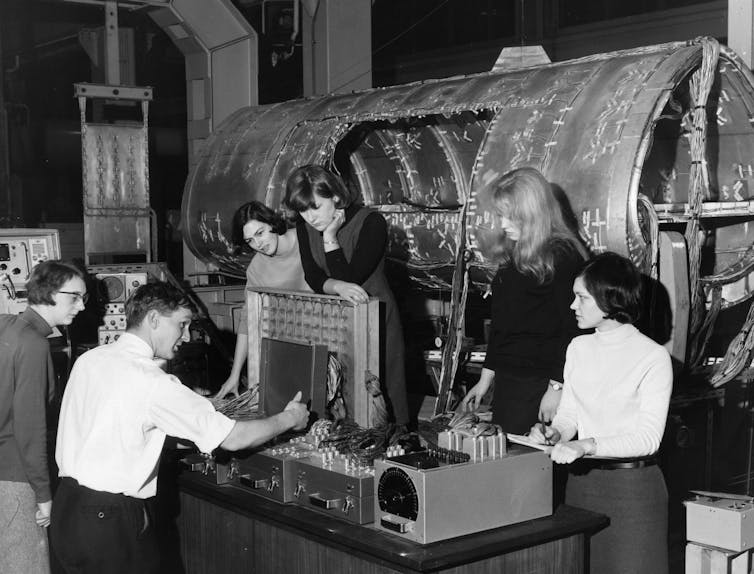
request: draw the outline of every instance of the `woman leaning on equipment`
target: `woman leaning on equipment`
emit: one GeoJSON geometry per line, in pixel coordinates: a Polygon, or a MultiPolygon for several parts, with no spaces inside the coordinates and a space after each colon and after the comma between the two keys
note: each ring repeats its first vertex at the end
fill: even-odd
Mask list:
{"type": "Polygon", "coordinates": [[[595,333],[574,338],[567,351],[563,396],[551,426],[531,428],[530,437],[537,442],[554,444],[550,456],[556,463],[570,463],[565,503],[609,515],[611,525],[591,538],[590,572],[620,574],[667,573],[667,491],[663,476],[654,458],[663,436],[672,388],[672,370],[670,357],[664,348],[639,332],[634,325],[640,314],[641,276],[630,261],[614,253],[604,253],[592,260],[574,282],[572,308],[581,329],[595,329],[595,333]]]}
{"type": "Polygon", "coordinates": [[[494,380],[492,408],[494,421],[507,432],[524,434],[536,420],[550,421],[560,399],[566,348],[578,331],[573,315],[569,310],[573,282],[588,253],[577,236],[566,224],[562,207],[546,179],[534,168],[521,168],[504,174],[490,184],[492,198],[504,232],[499,245],[500,267],[492,282],[491,327],[485,363],[478,383],[468,392],[461,404],[462,408],[476,408],[494,380]]]}
{"type": "Polygon", "coordinates": [[[359,195],[348,188],[338,176],[318,166],[308,165],[295,169],[288,178],[284,203],[290,209],[300,214],[297,230],[302,262],[307,282],[315,292],[337,295],[357,304],[366,302],[371,295],[385,303],[385,374],[384,387],[396,424],[408,425],[409,415],[405,382],[404,345],[402,328],[396,303],[384,273],[384,259],[387,246],[387,224],[382,215],[359,204],[359,195]]]}
{"type": "MultiPolygon", "coordinates": [[[[252,252],[253,256],[246,270],[246,288],[263,288],[310,292],[311,290],[305,280],[299,252],[296,230],[289,227],[283,216],[258,201],[252,201],[241,206],[234,215],[233,226],[234,241],[243,251],[252,252]]],[[[223,397],[229,393],[238,394],[240,374],[248,354],[248,337],[246,313],[244,311],[239,327],[231,372],[216,396],[223,397]]]]}

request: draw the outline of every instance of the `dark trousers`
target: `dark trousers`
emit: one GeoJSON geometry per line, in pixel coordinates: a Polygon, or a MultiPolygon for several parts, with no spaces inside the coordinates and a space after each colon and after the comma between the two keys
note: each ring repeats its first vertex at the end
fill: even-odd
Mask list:
{"type": "Polygon", "coordinates": [[[541,400],[548,388],[549,378],[538,374],[526,374],[514,373],[504,370],[496,370],[492,402],[493,422],[500,425],[505,432],[517,434],[526,434],[538,420],[538,413],[541,400]]]}
{"type": "Polygon", "coordinates": [[[67,574],[156,574],[159,570],[159,553],[153,519],[152,502],[123,495],[92,490],[80,485],[73,479],[67,477],[62,479],[54,497],[50,531],[53,551],[67,574]]]}

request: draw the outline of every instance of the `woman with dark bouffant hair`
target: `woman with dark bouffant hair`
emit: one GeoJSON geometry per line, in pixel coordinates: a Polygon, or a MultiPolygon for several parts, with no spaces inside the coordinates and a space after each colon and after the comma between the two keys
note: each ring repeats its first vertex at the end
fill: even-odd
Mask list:
{"type": "Polygon", "coordinates": [[[387,223],[380,213],[359,205],[358,194],[349,189],[338,176],[319,166],[307,165],[294,170],[288,178],[284,203],[290,209],[298,213],[302,221],[296,223],[302,262],[307,282],[315,292],[337,295],[356,304],[367,302],[369,296],[377,297],[385,303],[385,388],[388,405],[397,424],[406,425],[410,421],[406,394],[403,333],[396,303],[384,273],[384,259],[387,246],[387,223]]]}
{"type": "Polygon", "coordinates": [[[478,383],[472,387],[462,401],[461,409],[476,408],[494,381],[492,408],[494,420],[507,432],[523,434],[538,420],[550,422],[560,400],[566,347],[579,331],[569,307],[572,298],[571,287],[587,256],[587,252],[580,240],[567,224],[561,206],[550,184],[535,168],[520,168],[498,177],[489,187],[503,232],[495,253],[501,265],[492,282],[491,326],[485,363],[478,383]]]}
{"type": "MultiPolygon", "coordinates": [[[[252,201],[241,206],[234,215],[233,226],[233,234],[234,242],[239,249],[253,254],[252,259],[246,270],[246,288],[262,288],[309,292],[311,291],[305,280],[299,252],[298,241],[295,229],[289,227],[284,217],[259,201],[252,201]]],[[[231,372],[216,396],[223,397],[229,393],[237,395],[241,372],[248,354],[248,336],[246,314],[244,311],[240,322],[231,372]]]]}
{"type": "Polygon", "coordinates": [[[639,319],[642,283],[639,272],[629,259],[610,252],[595,257],[575,280],[573,287],[574,299],[571,306],[581,329],[594,329],[593,333],[575,338],[567,349],[563,396],[551,426],[531,428],[530,438],[536,442],[553,444],[550,456],[555,463],[570,464],[565,496],[565,503],[609,515],[610,526],[594,535],[591,542],[590,573],[638,574],[649,572],[659,574],[668,573],[667,533],[668,497],[665,482],[655,457],[664,433],[673,380],[671,360],[666,349],[641,333],[633,324],[639,319]]]}

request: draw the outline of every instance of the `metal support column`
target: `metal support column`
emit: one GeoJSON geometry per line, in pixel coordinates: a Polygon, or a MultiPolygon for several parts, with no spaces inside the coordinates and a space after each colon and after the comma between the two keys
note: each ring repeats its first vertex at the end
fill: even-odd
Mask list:
{"type": "Polygon", "coordinates": [[[302,23],[304,83],[304,95],[309,96],[330,93],[344,93],[372,87],[371,28],[371,0],[319,0],[303,2],[302,23]]]}
{"type": "Polygon", "coordinates": [[[749,68],[754,67],[754,3],[750,0],[729,0],[728,7],[728,46],[732,49],[739,55],[749,68]]]}
{"type": "Polygon", "coordinates": [[[118,7],[116,1],[109,0],[105,2],[105,74],[105,83],[109,85],[121,85],[120,68],[120,56],[119,37],[118,14],[118,7]]]}
{"type": "MultiPolygon", "coordinates": [[[[7,113],[5,107],[5,93],[4,70],[0,65],[0,217],[12,215],[12,198],[10,186],[9,138],[7,117],[7,113]]],[[[0,37],[0,62],[2,62],[2,42],[0,37]]],[[[4,8],[0,7],[0,17],[2,14],[4,8]]]]}

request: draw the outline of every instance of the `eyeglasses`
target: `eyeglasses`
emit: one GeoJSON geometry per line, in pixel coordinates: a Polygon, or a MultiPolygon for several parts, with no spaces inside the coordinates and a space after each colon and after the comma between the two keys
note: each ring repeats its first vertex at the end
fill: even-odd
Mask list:
{"type": "Polygon", "coordinates": [[[88,293],[84,293],[65,291],[58,291],[58,293],[61,293],[70,295],[74,297],[74,301],[76,301],[80,300],[85,304],[86,304],[89,298],[89,294],[88,293]]]}

